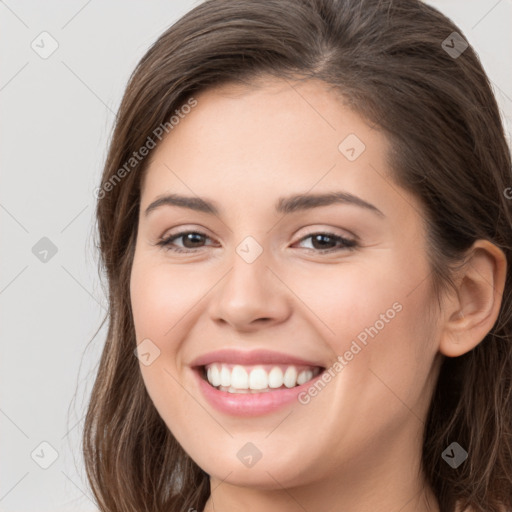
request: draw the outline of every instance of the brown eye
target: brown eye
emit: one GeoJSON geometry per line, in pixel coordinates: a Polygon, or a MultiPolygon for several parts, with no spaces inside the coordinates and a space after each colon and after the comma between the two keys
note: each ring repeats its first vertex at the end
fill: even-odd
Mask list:
{"type": "Polygon", "coordinates": [[[317,252],[330,252],[340,250],[349,250],[353,249],[357,246],[357,242],[331,233],[314,233],[300,239],[300,243],[308,239],[312,239],[312,249],[317,250],[317,252]]]}
{"type": "Polygon", "coordinates": [[[210,238],[204,233],[194,231],[185,231],[170,236],[158,242],[157,245],[164,247],[165,249],[177,252],[191,252],[195,249],[204,247],[205,240],[210,238]],[[174,241],[182,239],[182,245],[176,245],[174,241]]]}
{"type": "MultiPolygon", "coordinates": [[[[194,249],[200,249],[206,246],[206,241],[211,239],[204,233],[193,231],[183,231],[161,240],[156,244],[168,250],[178,252],[194,252],[194,249]],[[182,244],[176,244],[176,240],[182,240],[182,244]]],[[[308,239],[312,239],[312,246],[310,249],[316,252],[323,253],[333,252],[345,250],[354,250],[357,246],[357,242],[331,233],[326,233],[321,232],[314,233],[302,238],[299,243],[308,239]]]]}

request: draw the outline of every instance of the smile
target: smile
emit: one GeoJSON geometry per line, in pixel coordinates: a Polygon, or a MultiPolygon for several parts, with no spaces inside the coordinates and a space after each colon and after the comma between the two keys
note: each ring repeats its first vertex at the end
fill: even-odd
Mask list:
{"type": "Polygon", "coordinates": [[[220,363],[212,363],[202,367],[202,376],[213,388],[230,393],[262,393],[287,388],[293,388],[304,384],[314,378],[322,371],[321,367],[290,365],[265,364],[255,365],[247,365],[220,363]]]}
{"type": "Polygon", "coordinates": [[[303,367],[273,364],[270,368],[265,365],[258,365],[251,367],[234,364],[230,365],[225,363],[212,363],[205,366],[192,368],[199,391],[209,404],[220,412],[231,416],[252,417],[268,414],[298,403],[298,396],[314,384],[316,380],[321,379],[325,368],[317,367],[303,367]],[[248,382],[249,386],[261,387],[260,389],[240,388],[234,386],[244,386],[248,382]],[[278,378],[283,382],[279,387],[270,387],[279,383],[278,378]],[[229,378],[229,386],[222,386],[222,382],[227,383],[229,378]],[[287,387],[285,381],[289,384],[293,383],[292,387],[287,387]],[[299,376],[301,381],[307,379],[304,383],[299,384],[299,376]],[[212,385],[220,381],[217,386],[212,385]]]}

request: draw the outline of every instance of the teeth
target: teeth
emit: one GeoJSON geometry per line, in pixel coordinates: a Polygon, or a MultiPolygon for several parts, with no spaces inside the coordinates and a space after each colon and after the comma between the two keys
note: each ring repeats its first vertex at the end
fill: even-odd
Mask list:
{"type": "Polygon", "coordinates": [[[219,386],[221,382],[219,368],[215,365],[209,368],[208,369],[208,381],[214,386],[219,386]]]}
{"type": "Polygon", "coordinates": [[[300,373],[297,378],[297,385],[301,385],[310,380],[313,378],[313,372],[310,370],[305,370],[300,373]]]}
{"type": "Polygon", "coordinates": [[[222,365],[220,373],[220,385],[225,387],[231,385],[231,373],[227,367],[222,365]]]}
{"type": "Polygon", "coordinates": [[[262,365],[247,367],[240,365],[234,365],[219,363],[213,363],[205,367],[206,371],[206,379],[212,386],[232,393],[257,391],[264,392],[283,387],[290,388],[304,384],[320,373],[321,369],[317,367],[297,367],[293,365],[286,366],[262,365]]]}
{"type": "MultiPolygon", "coordinates": [[[[260,390],[268,388],[268,374],[264,369],[260,368],[255,368],[250,372],[249,379],[249,388],[253,390],[260,390]]],[[[233,387],[238,387],[235,381],[233,381],[233,387]]]]}
{"type": "Polygon", "coordinates": [[[235,388],[240,389],[247,389],[251,386],[252,389],[255,389],[253,381],[254,380],[251,376],[251,381],[249,381],[249,376],[246,370],[242,366],[238,365],[233,368],[231,374],[230,385],[235,388]]]}
{"type": "Polygon", "coordinates": [[[286,369],[286,371],[284,375],[284,385],[289,388],[293,387],[296,385],[297,381],[297,371],[295,367],[291,366],[286,369]]]}
{"type": "Polygon", "coordinates": [[[269,373],[268,377],[269,387],[272,388],[278,388],[282,386],[283,384],[283,373],[280,367],[274,367],[269,373]]]}

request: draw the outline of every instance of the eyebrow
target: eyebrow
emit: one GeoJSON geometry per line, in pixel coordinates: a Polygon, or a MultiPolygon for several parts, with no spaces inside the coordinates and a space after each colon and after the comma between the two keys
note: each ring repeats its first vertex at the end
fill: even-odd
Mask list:
{"type": "MultiPolygon", "coordinates": [[[[368,210],[381,217],[386,217],[377,207],[359,197],[347,192],[339,191],[330,193],[318,194],[298,194],[286,197],[279,198],[275,205],[275,210],[279,213],[286,214],[334,204],[351,204],[368,210]]],[[[215,215],[220,215],[220,209],[214,201],[204,198],[179,195],[180,194],[170,194],[159,197],[145,209],[145,216],[156,209],[164,205],[176,206],[215,215]]]]}

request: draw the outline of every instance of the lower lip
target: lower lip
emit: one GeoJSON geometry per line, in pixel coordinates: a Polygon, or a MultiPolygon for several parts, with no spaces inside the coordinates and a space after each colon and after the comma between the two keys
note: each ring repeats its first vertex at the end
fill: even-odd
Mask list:
{"type": "Polygon", "coordinates": [[[193,369],[193,372],[198,380],[199,387],[205,397],[212,406],[221,412],[232,415],[245,417],[261,415],[278,410],[298,400],[298,396],[301,392],[305,391],[319,379],[321,378],[323,371],[314,378],[302,385],[291,388],[286,388],[258,393],[231,393],[219,390],[210,385],[201,375],[199,369],[193,369]]]}

